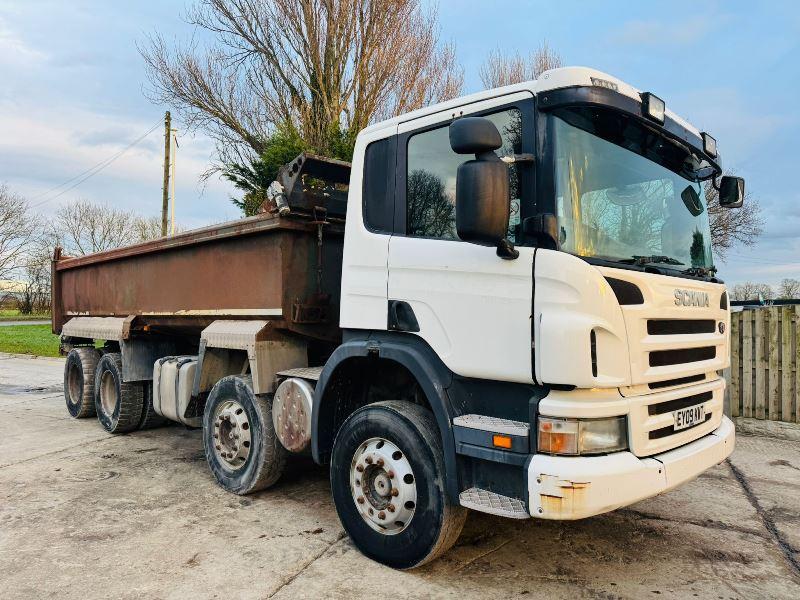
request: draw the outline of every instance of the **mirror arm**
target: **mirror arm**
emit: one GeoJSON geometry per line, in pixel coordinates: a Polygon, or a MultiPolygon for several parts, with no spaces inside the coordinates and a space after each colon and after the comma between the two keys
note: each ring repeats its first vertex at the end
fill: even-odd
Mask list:
{"type": "Polygon", "coordinates": [[[500,159],[507,164],[522,163],[530,163],[535,162],[535,158],[534,154],[528,153],[521,154],[515,154],[508,156],[504,156],[500,159]]]}
{"type": "Polygon", "coordinates": [[[717,183],[718,175],[719,174],[715,174],[711,179],[712,187],[718,192],[720,192],[721,185],[717,183]]]}
{"type": "Polygon", "coordinates": [[[513,260],[519,258],[519,251],[515,248],[513,243],[506,238],[499,242],[497,246],[497,256],[505,260],[513,260]]]}

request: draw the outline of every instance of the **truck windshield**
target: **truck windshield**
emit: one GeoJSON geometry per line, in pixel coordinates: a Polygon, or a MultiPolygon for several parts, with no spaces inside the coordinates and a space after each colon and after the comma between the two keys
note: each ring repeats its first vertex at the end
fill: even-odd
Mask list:
{"type": "Polygon", "coordinates": [[[668,142],[652,130],[616,116],[605,116],[599,113],[583,114],[570,111],[551,116],[556,149],[555,164],[556,211],[559,222],[560,249],[584,257],[593,257],[616,262],[641,264],[656,263],[671,269],[708,268],[712,266],[709,221],[702,185],[692,173],[696,163],[688,150],[668,142]]]}

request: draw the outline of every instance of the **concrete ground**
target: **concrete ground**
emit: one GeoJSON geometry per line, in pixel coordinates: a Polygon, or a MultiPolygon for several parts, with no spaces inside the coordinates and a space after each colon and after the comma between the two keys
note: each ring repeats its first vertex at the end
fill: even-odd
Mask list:
{"type": "Polygon", "coordinates": [[[800,443],[740,435],[733,458],[678,490],[610,514],[578,522],[510,521],[472,512],[458,544],[444,558],[410,573],[393,571],[363,558],[344,534],[331,503],[326,470],[306,460],[293,460],[285,477],[271,490],[246,498],[230,495],[215,485],[204,462],[199,432],[172,427],[112,438],[93,420],[69,420],[61,396],[62,360],[0,356],[0,596],[4,598],[287,598],[490,598],[800,598],[800,443]]]}

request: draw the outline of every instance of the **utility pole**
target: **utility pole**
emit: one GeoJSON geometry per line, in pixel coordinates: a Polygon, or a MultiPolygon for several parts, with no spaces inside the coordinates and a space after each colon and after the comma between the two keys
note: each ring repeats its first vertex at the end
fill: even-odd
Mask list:
{"type": "Polygon", "coordinates": [[[176,135],[177,131],[176,129],[171,129],[172,136],[171,140],[175,146],[171,151],[171,173],[170,177],[171,183],[171,216],[170,235],[175,235],[175,205],[176,201],[175,194],[175,183],[176,179],[175,174],[175,168],[177,156],[177,152],[178,144],[176,135]]]}
{"type": "Polygon", "coordinates": [[[165,154],[164,164],[163,181],[162,209],[161,232],[162,237],[166,237],[168,232],[169,212],[169,194],[170,172],[171,123],[171,116],[169,111],[166,111],[165,118],[165,146],[164,150],[165,154]]]}

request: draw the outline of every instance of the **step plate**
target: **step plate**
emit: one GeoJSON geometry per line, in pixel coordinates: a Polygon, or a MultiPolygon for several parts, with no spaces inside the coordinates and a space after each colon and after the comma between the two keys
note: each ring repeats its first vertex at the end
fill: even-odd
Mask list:
{"type": "Polygon", "coordinates": [[[495,433],[525,437],[529,436],[529,425],[523,422],[498,418],[476,414],[468,414],[453,418],[453,425],[495,433]]]}
{"type": "Polygon", "coordinates": [[[471,488],[462,492],[459,496],[460,504],[467,508],[499,516],[516,519],[526,519],[530,517],[522,501],[518,499],[509,497],[478,488],[471,488]]]}
{"type": "Polygon", "coordinates": [[[306,367],[302,368],[298,368],[285,370],[277,373],[277,376],[282,377],[294,377],[314,381],[318,381],[324,367],[306,367]]]}

